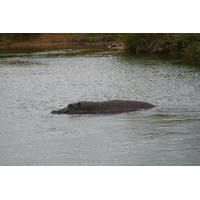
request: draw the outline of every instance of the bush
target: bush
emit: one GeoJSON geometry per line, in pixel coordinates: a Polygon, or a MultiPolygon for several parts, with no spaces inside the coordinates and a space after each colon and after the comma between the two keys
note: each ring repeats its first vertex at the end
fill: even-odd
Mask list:
{"type": "Polygon", "coordinates": [[[177,53],[185,56],[191,60],[195,61],[200,62],[200,34],[198,33],[171,33],[173,34],[167,33],[142,33],[136,34],[138,33],[135,33],[131,34],[123,34],[119,37],[124,41],[125,47],[127,49],[136,53],[159,53],[166,52],[177,53]]]}
{"type": "Polygon", "coordinates": [[[98,37],[94,36],[92,37],[90,37],[89,40],[92,44],[93,43],[97,41],[98,39],[98,37]]]}

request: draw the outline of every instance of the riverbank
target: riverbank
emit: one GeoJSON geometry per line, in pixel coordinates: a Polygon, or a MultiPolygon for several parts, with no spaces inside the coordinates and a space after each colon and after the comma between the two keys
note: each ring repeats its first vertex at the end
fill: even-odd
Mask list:
{"type": "Polygon", "coordinates": [[[200,63],[200,33],[127,33],[74,33],[38,33],[34,34],[28,33],[29,34],[23,33],[5,33],[0,35],[0,47],[3,48],[43,48],[60,47],[64,47],[68,48],[70,44],[71,45],[99,45],[103,46],[107,48],[130,51],[136,54],[143,53],[158,53],[156,54],[166,53],[180,55],[182,58],[184,60],[196,63],[200,63]]]}
{"type": "Polygon", "coordinates": [[[118,37],[114,34],[100,34],[80,33],[43,33],[39,34],[7,34],[1,35],[0,46],[5,47],[20,47],[24,48],[31,47],[47,47],[58,46],[79,45],[91,45],[93,44],[98,45],[102,45],[113,48],[117,46],[117,45],[113,46],[113,43],[116,44],[118,43],[118,37]]]}

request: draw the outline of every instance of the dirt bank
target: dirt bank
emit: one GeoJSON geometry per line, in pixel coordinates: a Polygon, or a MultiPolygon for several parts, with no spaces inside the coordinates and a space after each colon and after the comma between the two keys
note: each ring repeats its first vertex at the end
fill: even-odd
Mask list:
{"type": "Polygon", "coordinates": [[[79,45],[93,45],[91,44],[99,45],[103,45],[110,48],[117,49],[122,49],[124,44],[117,42],[117,37],[107,34],[99,34],[79,33],[41,33],[36,36],[32,37],[25,41],[13,41],[9,44],[6,46],[11,47],[31,47],[45,47],[58,46],[79,45]]]}

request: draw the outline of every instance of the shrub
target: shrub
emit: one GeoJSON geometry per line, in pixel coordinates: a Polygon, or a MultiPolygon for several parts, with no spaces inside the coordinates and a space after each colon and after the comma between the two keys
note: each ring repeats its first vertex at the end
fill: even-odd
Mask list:
{"type": "Polygon", "coordinates": [[[89,38],[89,41],[92,43],[96,42],[98,39],[98,37],[94,36],[93,36],[89,38]]]}
{"type": "Polygon", "coordinates": [[[120,37],[124,42],[125,46],[125,48],[136,53],[153,53],[170,52],[174,53],[175,52],[182,55],[186,56],[189,59],[195,61],[200,62],[200,34],[198,33],[165,33],[134,33],[132,34],[121,34],[120,37]]]}

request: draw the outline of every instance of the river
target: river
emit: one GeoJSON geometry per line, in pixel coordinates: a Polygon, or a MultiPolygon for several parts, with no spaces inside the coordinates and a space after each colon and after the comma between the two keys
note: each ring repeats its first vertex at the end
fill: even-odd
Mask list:
{"type": "Polygon", "coordinates": [[[133,55],[129,53],[107,53],[105,49],[84,47],[80,48],[26,49],[0,49],[0,166],[7,166],[129,166],[163,166],[200,165],[200,67],[183,63],[179,58],[171,56],[147,55],[133,55]],[[117,99],[145,101],[157,105],[153,109],[120,114],[52,115],[51,110],[62,108],[73,102],[82,101],[102,101],[117,99]]]}

